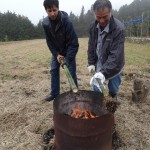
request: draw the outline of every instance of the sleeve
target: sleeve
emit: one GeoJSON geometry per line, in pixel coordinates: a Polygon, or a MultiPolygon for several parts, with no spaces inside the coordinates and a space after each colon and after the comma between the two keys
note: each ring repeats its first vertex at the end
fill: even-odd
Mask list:
{"type": "Polygon", "coordinates": [[[92,24],[89,30],[89,34],[88,47],[87,53],[88,57],[88,65],[95,65],[96,60],[95,56],[96,58],[95,49],[93,47],[94,42],[93,44],[94,39],[94,35],[92,29],[92,24]]]}
{"type": "Polygon", "coordinates": [[[76,58],[75,57],[78,51],[79,46],[78,39],[78,38],[75,32],[72,22],[68,20],[66,26],[66,46],[67,50],[66,57],[70,59],[76,58]]]}
{"type": "Polygon", "coordinates": [[[125,31],[123,30],[121,30],[115,35],[110,48],[108,57],[106,61],[103,65],[102,69],[100,70],[104,75],[106,79],[112,78],[114,76],[120,72],[121,72],[122,69],[124,65],[124,47],[125,35],[125,31]]]}
{"type": "Polygon", "coordinates": [[[43,26],[45,34],[47,44],[49,49],[54,57],[57,57],[58,53],[58,52],[57,48],[56,48],[51,40],[51,39],[46,27],[44,26],[43,26]]]}

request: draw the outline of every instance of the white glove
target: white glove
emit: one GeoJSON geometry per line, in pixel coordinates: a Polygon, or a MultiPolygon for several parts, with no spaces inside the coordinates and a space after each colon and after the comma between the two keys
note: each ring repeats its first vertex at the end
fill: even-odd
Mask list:
{"type": "Polygon", "coordinates": [[[100,90],[101,93],[102,91],[98,82],[97,79],[100,80],[100,81],[105,89],[104,80],[105,82],[105,76],[100,72],[96,73],[95,74],[91,79],[90,82],[90,85],[95,86],[100,90]]]}
{"type": "Polygon", "coordinates": [[[88,69],[90,73],[96,72],[95,71],[95,66],[94,65],[90,65],[89,67],[88,65],[88,69]]]}

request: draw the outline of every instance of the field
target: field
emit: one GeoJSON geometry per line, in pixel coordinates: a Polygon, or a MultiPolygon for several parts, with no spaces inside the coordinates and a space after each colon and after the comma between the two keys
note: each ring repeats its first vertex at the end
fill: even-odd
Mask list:
{"type": "MultiPolygon", "coordinates": [[[[45,103],[41,100],[50,92],[49,65],[51,56],[47,47],[45,40],[32,40],[28,41],[21,41],[0,43],[0,150],[43,150],[43,139],[42,139],[44,132],[53,126],[53,109],[52,102],[47,102],[45,103]]],[[[137,78],[147,83],[150,81],[150,44],[141,44],[129,43],[125,42],[125,55],[126,63],[122,75],[122,83],[118,98],[121,103],[115,114],[117,137],[116,145],[114,149],[119,150],[150,150],[150,96],[148,96],[147,100],[139,103],[132,102],[132,96],[131,91],[133,88],[133,81],[137,78]]],[[[83,90],[92,90],[89,84],[91,76],[88,72],[87,67],[87,39],[84,38],[79,39],[80,45],[79,52],[77,56],[77,72],[79,88],[83,90]]],[[[63,70],[61,67],[61,94],[70,90],[69,85],[63,70]]]]}

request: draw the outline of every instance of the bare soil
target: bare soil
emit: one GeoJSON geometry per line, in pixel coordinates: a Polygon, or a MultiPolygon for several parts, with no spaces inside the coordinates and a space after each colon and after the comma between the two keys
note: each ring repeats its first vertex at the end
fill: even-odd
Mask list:
{"type": "MultiPolygon", "coordinates": [[[[53,127],[53,102],[44,102],[42,99],[50,93],[49,62],[51,57],[48,49],[45,40],[32,40],[30,41],[11,42],[5,43],[0,43],[0,150],[42,150],[44,146],[43,140],[43,136],[45,132],[53,127]]],[[[118,97],[121,104],[115,113],[116,132],[113,138],[116,139],[113,143],[113,149],[118,150],[149,150],[150,148],[150,96],[144,101],[136,103],[132,101],[132,96],[131,91],[133,88],[133,82],[135,78],[139,78],[145,82],[149,82],[150,78],[150,72],[149,65],[150,61],[148,61],[141,66],[137,64],[135,65],[130,65],[126,64],[122,76],[122,83],[118,97]]],[[[88,72],[87,67],[87,39],[85,38],[80,39],[80,47],[77,59],[77,70],[79,89],[84,90],[92,90],[89,84],[91,76],[88,72]]],[[[61,69],[61,94],[70,90],[68,82],[62,68],[61,69]]],[[[128,45],[125,46],[129,49],[128,45]]]]}

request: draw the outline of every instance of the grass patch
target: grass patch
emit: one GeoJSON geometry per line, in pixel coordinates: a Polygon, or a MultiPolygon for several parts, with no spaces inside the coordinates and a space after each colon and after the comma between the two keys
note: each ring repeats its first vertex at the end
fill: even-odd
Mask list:
{"type": "MultiPolygon", "coordinates": [[[[16,75],[18,74],[19,68],[22,72],[19,73],[20,78],[23,78],[20,76],[25,76],[29,74],[30,75],[35,74],[34,69],[41,67],[49,67],[50,60],[51,54],[46,44],[45,40],[31,40],[27,41],[11,42],[9,43],[1,44],[0,57],[0,62],[1,78],[4,79],[12,78],[16,75]]],[[[148,68],[150,64],[150,49],[149,51],[150,43],[144,44],[130,43],[126,42],[125,45],[125,66],[124,68],[125,72],[130,72],[137,71],[137,67],[139,70],[139,66],[144,72],[149,69],[148,68]]],[[[83,74],[88,73],[82,70],[86,69],[88,64],[87,60],[87,56],[88,38],[79,38],[79,50],[77,56],[77,73],[79,74],[83,74]],[[82,66],[80,65],[78,64],[82,64],[82,66]]]]}

